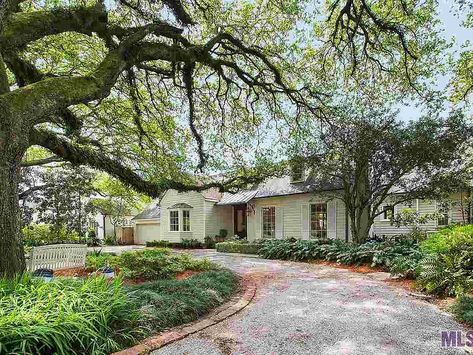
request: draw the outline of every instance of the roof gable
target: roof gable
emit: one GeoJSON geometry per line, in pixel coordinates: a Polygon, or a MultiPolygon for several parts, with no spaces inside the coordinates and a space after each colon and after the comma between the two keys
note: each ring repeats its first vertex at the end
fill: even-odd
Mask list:
{"type": "Polygon", "coordinates": [[[159,220],[161,216],[161,209],[160,205],[156,204],[149,207],[131,219],[134,220],[140,220],[153,219],[157,219],[159,220]]]}

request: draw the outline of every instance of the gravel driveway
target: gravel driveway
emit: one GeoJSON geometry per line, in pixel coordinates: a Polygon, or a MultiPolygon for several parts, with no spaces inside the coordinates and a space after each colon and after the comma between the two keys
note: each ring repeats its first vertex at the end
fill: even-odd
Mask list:
{"type": "Polygon", "coordinates": [[[153,352],[154,355],[199,354],[205,355],[224,354],[465,354],[465,350],[441,348],[441,330],[464,330],[450,315],[430,304],[412,297],[404,290],[363,274],[321,265],[266,260],[248,257],[224,255],[209,251],[197,251],[195,255],[207,257],[255,281],[258,287],[256,297],[250,305],[239,313],[221,323],[189,337],[153,352]]]}

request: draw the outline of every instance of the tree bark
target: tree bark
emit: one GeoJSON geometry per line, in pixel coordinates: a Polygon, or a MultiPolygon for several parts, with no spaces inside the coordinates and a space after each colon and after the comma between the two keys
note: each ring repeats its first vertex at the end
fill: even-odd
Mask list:
{"type": "Polygon", "coordinates": [[[372,214],[372,207],[369,202],[370,198],[370,186],[368,162],[362,161],[357,168],[354,192],[352,199],[351,223],[352,237],[353,241],[357,243],[362,243],[368,238],[371,227],[373,223],[372,214]]]}
{"type": "Polygon", "coordinates": [[[0,276],[12,277],[17,274],[22,273],[25,269],[25,261],[24,250],[22,242],[20,213],[18,193],[19,173],[19,164],[20,160],[16,157],[12,157],[6,148],[2,148],[0,143],[0,276]]]}
{"type": "Polygon", "coordinates": [[[373,221],[370,217],[370,209],[367,205],[367,207],[357,208],[354,212],[353,216],[351,219],[351,224],[352,240],[356,243],[360,244],[368,239],[370,230],[373,223],[373,221]]]}

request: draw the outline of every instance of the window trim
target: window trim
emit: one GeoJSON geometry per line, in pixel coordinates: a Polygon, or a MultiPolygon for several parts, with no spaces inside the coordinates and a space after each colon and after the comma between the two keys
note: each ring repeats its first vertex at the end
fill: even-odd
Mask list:
{"type": "Polygon", "coordinates": [[[309,203],[308,214],[309,214],[308,218],[309,228],[309,239],[314,238],[318,238],[327,239],[328,237],[328,219],[329,221],[328,214],[328,202],[324,201],[320,201],[320,202],[309,203]],[[315,235],[312,234],[313,229],[312,228],[312,219],[311,221],[312,213],[311,214],[312,206],[316,206],[317,205],[325,205],[325,220],[324,222],[325,230],[315,231],[313,232],[325,232],[325,237],[322,237],[315,235]]]}
{"type": "Polygon", "coordinates": [[[381,206],[382,210],[382,212],[380,215],[380,221],[385,222],[389,222],[392,220],[389,218],[385,218],[385,215],[388,207],[392,212],[392,216],[394,217],[396,212],[395,208],[396,207],[388,204],[381,206]]]}
{"type": "Polygon", "coordinates": [[[275,239],[276,237],[276,206],[274,205],[266,205],[261,207],[261,238],[266,239],[275,239]],[[268,208],[270,208],[274,209],[274,235],[272,236],[265,236],[264,231],[264,210],[268,208]]]}
{"type": "Polygon", "coordinates": [[[451,219],[450,210],[451,212],[451,204],[449,201],[447,206],[445,206],[446,208],[446,212],[443,213],[441,211],[441,207],[442,209],[443,207],[437,200],[436,202],[436,211],[437,213],[441,213],[443,214],[444,217],[446,217],[447,224],[439,224],[439,217],[437,217],[436,221],[437,227],[445,227],[449,225],[450,225],[451,219]]]}
{"type": "Polygon", "coordinates": [[[181,210],[182,214],[182,226],[181,231],[185,233],[187,233],[192,232],[191,215],[191,210],[189,209],[183,209],[181,210]],[[189,219],[189,230],[184,230],[184,212],[188,212],[189,214],[188,221],[189,219]]]}
{"type": "Polygon", "coordinates": [[[171,233],[180,232],[180,216],[179,209],[173,209],[169,210],[169,216],[168,231],[171,233]],[[177,212],[177,230],[172,230],[171,227],[171,213],[173,212],[177,212]]]}

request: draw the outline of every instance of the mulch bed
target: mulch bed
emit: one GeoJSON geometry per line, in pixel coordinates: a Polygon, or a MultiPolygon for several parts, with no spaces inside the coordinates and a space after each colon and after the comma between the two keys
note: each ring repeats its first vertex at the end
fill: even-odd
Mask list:
{"type": "Polygon", "coordinates": [[[55,270],[54,272],[54,276],[69,277],[86,277],[90,275],[95,272],[95,270],[90,268],[80,267],[76,267],[74,268],[70,268],[55,270]]]}
{"type": "Polygon", "coordinates": [[[315,260],[317,261],[311,261],[312,264],[315,264],[324,265],[336,268],[349,270],[349,271],[366,274],[368,273],[381,272],[386,272],[382,268],[372,267],[368,265],[364,264],[360,265],[349,265],[341,264],[331,261],[319,260],[315,260]]]}
{"type": "Polygon", "coordinates": [[[400,287],[409,291],[416,291],[415,280],[402,278],[394,278],[392,279],[384,281],[387,282],[387,283],[397,287],[400,287]]]}

